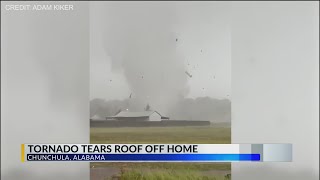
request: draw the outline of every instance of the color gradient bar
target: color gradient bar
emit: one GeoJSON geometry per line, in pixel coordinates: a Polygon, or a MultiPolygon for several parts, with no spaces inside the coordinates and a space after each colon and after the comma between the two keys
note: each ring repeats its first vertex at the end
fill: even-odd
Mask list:
{"type": "Polygon", "coordinates": [[[25,162],[25,158],[24,160],[25,156],[25,149],[24,144],[21,144],[21,162],[25,162]]]}

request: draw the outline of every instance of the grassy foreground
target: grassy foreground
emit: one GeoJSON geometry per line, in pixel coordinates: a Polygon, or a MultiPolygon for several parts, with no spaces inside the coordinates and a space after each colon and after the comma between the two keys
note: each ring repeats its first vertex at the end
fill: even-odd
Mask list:
{"type": "Polygon", "coordinates": [[[155,143],[168,143],[177,144],[181,143],[200,144],[231,144],[231,129],[222,127],[216,128],[211,126],[209,127],[150,127],[128,128],[90,128],[90,139],[91,143],[155,143]]]}
{"type": "Polygon", "coordinates": [[[136,179],[143,180],[190,180],[227,180],[231,179],[227,176],[219,175],[215,175],[214,177],[210,176],[201,175],[201,173],[193,171],[179,170],[180,171],[172,170],[166,170],[168,171],[162,170],[148,172],[137,170],[133,170],[131,171],[123,172],[119,177],[119,179],[124,180],[132,180],[136,179]]]}
{"type": "MultiPolygon", "coordinates": [[[[148,143],[159,144],[163,143],[180,144],[231,144],[231,129],[226,127],[216,127],[218,128],[212,127],[150,127],[128,128],[91,128],[90,137],[90,142],[93,144],[104,144],[113,143],[118,144],[122,143],[141,144],[148,143]]],[[[126,180],[127,179],[140,179],[144,180],[151,179],[163,180],[167,179],[170,180],[177,179],[216,180],[225,179],[223,175],[211,176],[213,175],[206,175],[201,172],[208,171],[227,171],[231,169],[231,163],[124,163],[103,163],[91,163],[89,167],[118,167],[121,171],[120,179],[126,180]]]]}

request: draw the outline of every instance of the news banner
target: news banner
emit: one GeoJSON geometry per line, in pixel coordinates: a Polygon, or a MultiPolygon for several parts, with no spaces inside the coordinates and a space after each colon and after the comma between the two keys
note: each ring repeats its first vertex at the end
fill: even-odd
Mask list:
{"type": "Polygon", "coordinates": [[[24,162],[47,161],[75,161],[98,162],[244,162],[288,162],[292,161],[292,144],[21,144],[21,161],[24,162]]]}

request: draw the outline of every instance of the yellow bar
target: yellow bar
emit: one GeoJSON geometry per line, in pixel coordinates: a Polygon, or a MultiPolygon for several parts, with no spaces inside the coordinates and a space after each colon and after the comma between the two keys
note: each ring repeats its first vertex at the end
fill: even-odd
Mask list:
{"type": "Polygon", "coordinates": [[[21,162],[24,162],[25,160],[25,151],[24,144],[21,144],[21,162]]]}

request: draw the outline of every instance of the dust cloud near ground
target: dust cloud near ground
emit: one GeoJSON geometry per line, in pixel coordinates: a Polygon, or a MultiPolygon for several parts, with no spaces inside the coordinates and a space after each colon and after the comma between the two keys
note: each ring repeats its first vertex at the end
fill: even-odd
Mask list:
{"type": "MultiPolygon", "coordinates": [[[[159,111],[161,115],[170,117],[170,119],[177,120],[205,120],[215,122],[231,122],[231,104],[230,100],[226,99],[216,99],[208,97],[200,97],[195,99],[189,98],[182,98],[177,101],[173,107],[169,109],[164,113],[154,108],[151,103],[149,107],[153,110],[159,111]]],[[[146,106],[144,103],[130,99],[120,100],[114,100],[108,101],[101,99],[94,99],[90,101],[90,116],[101,120],[108,116],[113,116],[122,110],[143,111],[146,106]]]]}

